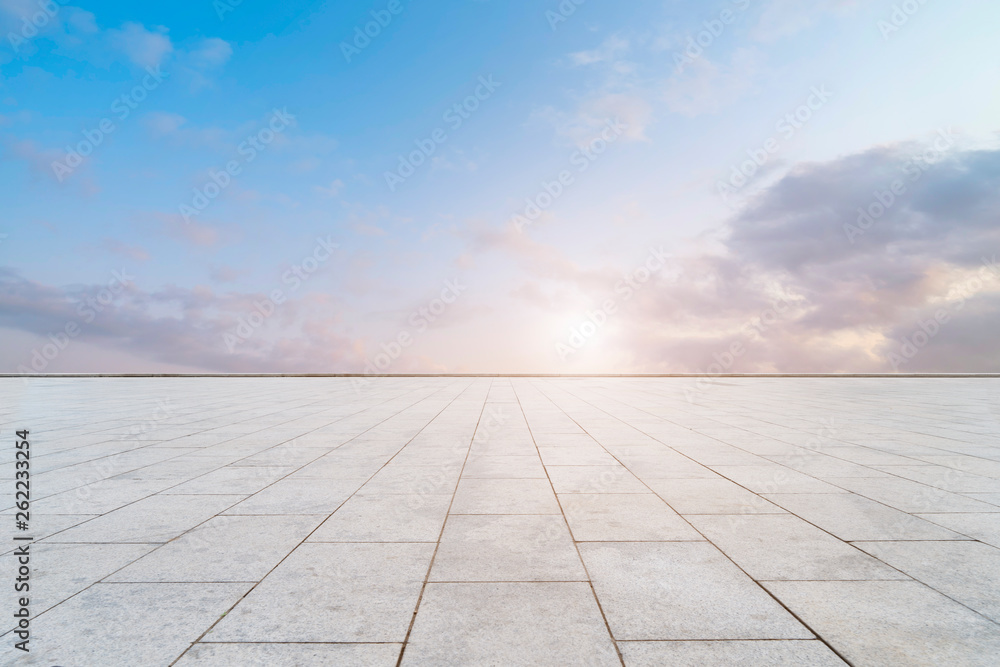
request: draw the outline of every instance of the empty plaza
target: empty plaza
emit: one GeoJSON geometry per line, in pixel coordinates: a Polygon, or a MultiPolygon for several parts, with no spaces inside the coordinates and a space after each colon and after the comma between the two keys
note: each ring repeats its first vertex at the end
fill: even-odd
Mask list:
{"type": "Polygon", "coordinates": [[[996,665],[1000,654],[1000,378],[623,377],[490,377],[101,377],[0,378],[0,429],[3,433],[5,623],[0,663],[50,665],[591,665],[996,665]],[[30,515],[26,529],[17,530],[15,432],[30,444],[30,515]],[[16,649],[19,596],[30,598],[30,653],[16,649]],[[30,594],[14,592],[17,548],[30,553],[30,594]]]}

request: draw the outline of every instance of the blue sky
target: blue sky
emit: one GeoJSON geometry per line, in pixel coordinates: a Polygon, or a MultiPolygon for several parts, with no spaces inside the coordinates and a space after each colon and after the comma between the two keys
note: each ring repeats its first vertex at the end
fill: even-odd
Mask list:
{"type": "Polygon", "coordinates": [[[1000,271],[991,261],[998,245],[998,5],[982,0],[885,2],[750,0],[719,2],[395,2],[185,3],[169,6],[0,0],[0,310],[0,371],[45,371],[533,372],[1000,371],[995,339],[1000,271]]]}

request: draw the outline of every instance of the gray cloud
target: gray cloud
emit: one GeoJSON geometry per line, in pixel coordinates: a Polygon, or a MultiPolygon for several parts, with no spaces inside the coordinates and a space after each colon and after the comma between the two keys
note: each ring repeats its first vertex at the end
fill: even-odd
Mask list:
{"type": "MultiPolygon", "coordinates": [[[[800,165],[758,195],[719,232],[721,252],[676,258],[670,270],[659,272],[618,310],[602,344],[625,361],[614,372],[704,372],[738,343],[741,351],[726,370],[752,372],[1000,371],[1000,351],[995,343],[1000,311],[1000,150],[954,148],[921,163],[928,146],[909,144],[879,148],[827,162],[800,165]],[[861,235],[845,232],[859,225],[859,209],[878,212],[861,235]],[[885,196],[899,182],[892,203],[885,196]]],[[[305,294],[282,305],[260,331],[228,354],[221,338],[266,295],[169,286],[149,292],[129,286],[109,308],[84,326],[80,339],[143,359],[219,371],[357,371],[380,341],[351,334],[355,325],[338,317],[344,306],[336,295],[305,294]]],[[[541,313],[589,308],[610,293],[623,274],[619,266],[582,267],[560,249],[506,227],[499,231],[472,224],[457,232],[470,255],[493,253],[513,259],[514,280],[502,291],[523,307],[510,321],[526,327],[541,313]]],[[[78,301],[97,297],[104,286],[54,287],[34,283],[13,272],[0,270],[0,325],[45,336],[80,318],[78,301]]],[[[454,336],[464,335],[457,325],[479,318],[483,310],[474,299],[453,314],[454,336]]],[[[434,360],[410,361],[393,370],[429,370],[434,360]]],[[[482,345],[499,344],[509,332],[500,331],[482,345]]]]}
{"type": "Polygon", "coordinates": [[[632,333],[621,343],[636,351],[636,364],[666,370],[702,371],[733,341],[746,342],[746,351],[734,368],[740,371],[816,372],[869,371],[998,371],[1000,366],[995,333],[1000,314],[1000,269],[984,267],[984,259],[994,258],[1000,246],[1000,150],[952,150],[923,161],[928,147],[909,144],[877,149],[825,163],[801,165],[754,199],[728,226],[724,256],[687,259],[682,281],[639,295],[646,302],[631,311],[636,320],[625,328],[632,333]],[[894,366],[889,355],[936,313],[944,311],[949,320],[911,361],[894,366]],[[782,293],[795,305],[757,336],[746,337],[732,331],[755,319],[782,293]],[[668,333],[677,324],[721,333],[680,336],[668,333]],[[864,230],[859,225],[860,209],[879,213],[864,230]],[[895,181],[899,194],[888,196],[895,181]]]}
{"type": "MultiPolygon", "coordinates": [[[[334,372],[358,365],[353,342],[338,332],[342,329],[337,316],[316,316],[315,312],[334,313],[339,310],[327,296],[307,295],[284,302],[255,334],[237,345],[234,353],[229,353],[222,337],[255,311],[256,304],[265,300],[266,294],[234,293],[219,294],[207,287],[182,288],[171,285],[149,293],[129,284],[104,305],[100,300],[105,284],[58,288],[31,281],[10,270],[0,269],[0,326],[26,331],[44,337],[64,331],[71,322],[80,328],[76,340],[131,353],[139,358],[221,372],[334,372]]],[[[29,366],[33,350],[26,350],[18,357],[7,350],[8,365],[3,372],[17,372],[17,365],[29,366]]]]}

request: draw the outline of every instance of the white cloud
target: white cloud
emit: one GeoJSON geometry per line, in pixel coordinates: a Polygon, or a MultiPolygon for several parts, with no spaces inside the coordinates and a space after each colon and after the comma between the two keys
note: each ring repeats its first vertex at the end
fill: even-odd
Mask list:
{"type": "Polygon", "coordinates": [[[330,197],[337,197],[345,185],[342,180],[336,179],[328,186],[316,186],[315,190],[320,193],[330,197]]]}
{"type": "Polygon", "coordinates": [[[801,2],[801,0],[771,0],[764,8],[756,25],[751,32],[752,37],[758,41],[769,42],[794,34],[811,27],[820,21],[823,16],[832,12],[844,13],[858,7],[857,0],[815,0],[811,2],[801,2]]]}
{"type": "Polygon", "coordinates": [[[680,74],[676,74],[667,81],[664,97],[668,107],[671,111],[692,117],[708,113],[715,113],[738,100],[754,88],[755,82],[761,71],[760,58],[756,51],[751,49],[738,49],[733,55],[731,62],[727,65],[716,64],[704,57],[697,59],[687,66],[680,74]]]}
{"type": "Polygon", "coordinates": [[[232,48],[228,42],[219,38],[207,38],[202,40],[192,49],[189,52],[190,59],[193,65],[197,67],[207,69],[220,67],[228,61],[233,52],[232,48]]]}
{"type": "Polygon", "coordinates": [[[119,29],[108,30],[108,34],[113,44],[130,58],[136,64],[143,67],[155,67],[161,64],[167,56],[171,54],[174,49],[170,39],[167,35],[167,29],[163,27],[158,27],[153,30],[148,30],[141,24],[133,22],[127,22],[119,29]]]}
{"type": "Polygon", "coordinates": [[[628,50],[630,44],[629,40],[618,35],[612,35],[603,42],[597,49],[586,51],[571,53],[569,57],[573,64],[579,66],[588,65],[603,62],[610,62],[615,61],[618,55],[628,50]]]}
{"type": "Polygon", "coordinates": [[[151,131],[153,135],[158,137],[176,133],[186,121],[184,117],[175,113],[163,112],[154,112],[146,115],[143,119],[143,124],[151,131]]]}
{"type": "Polygon", "coordinates": [[[648,102],[640,95],[631,93],[606,93],[591,98],[581,103],[577,110],[571,113],[561,112],[549,107],[536,112],[536,116],[551,123],[555,128],[557,135],[579,146],[587,144],[606,127],[609,120],[619,119],[627,128],[623,135],[625,139],[635,141],[646,140],[645,131],[652,118],[652,109],[648,102]]]}

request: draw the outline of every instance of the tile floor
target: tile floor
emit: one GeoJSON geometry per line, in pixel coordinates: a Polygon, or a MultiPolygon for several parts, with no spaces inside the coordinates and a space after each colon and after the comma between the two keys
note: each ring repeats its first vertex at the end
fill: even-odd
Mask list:
{"type": "Polygon", "coordinates": [[[348,378],[0,378],[0,433],[3,445],[0,496],[0,578],[14,579],[14,430],[31,431],[31,653],[14,650],[12,585],[4,584],[0,663],[20,665],[545,665],[998,665],[1000,644],[1000,379],[617,378],[379,378],[359,388],[348,378]]]}

